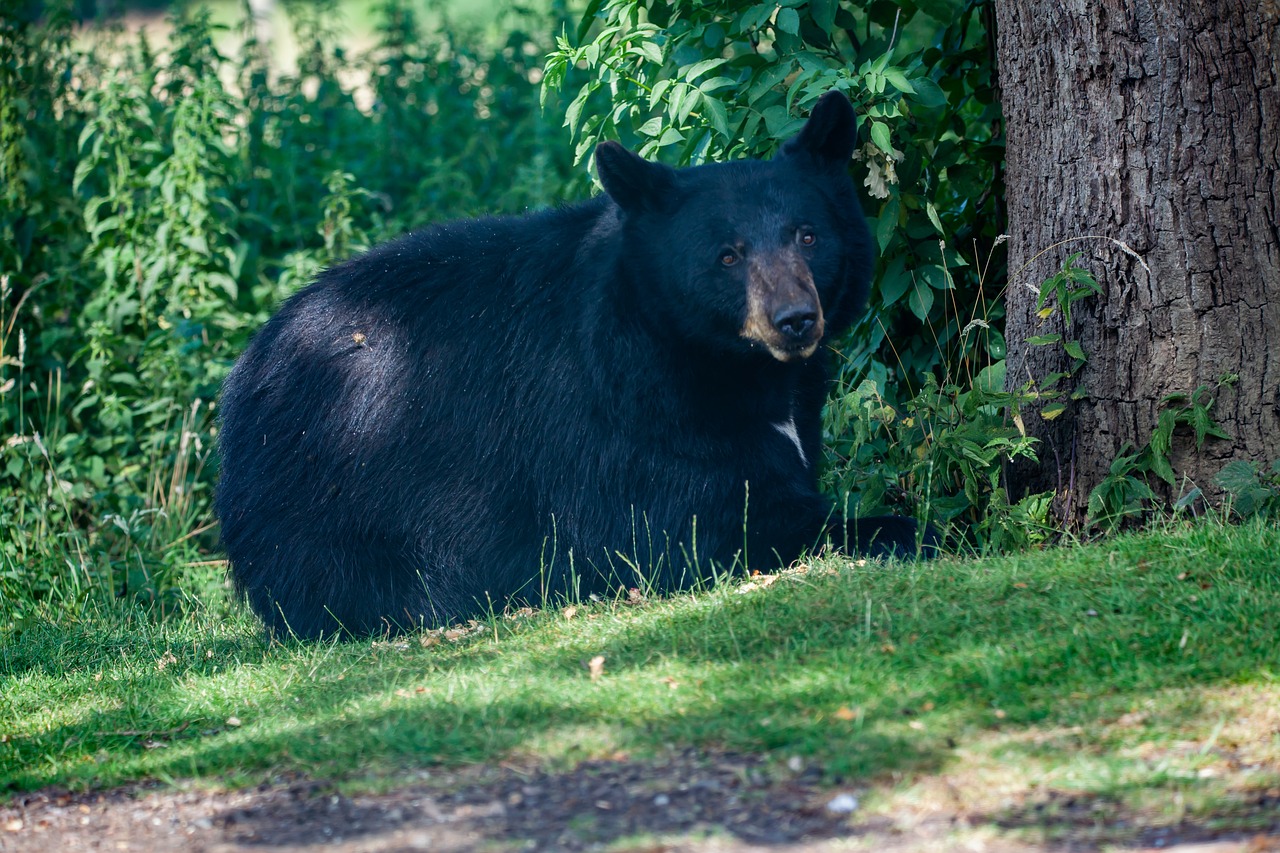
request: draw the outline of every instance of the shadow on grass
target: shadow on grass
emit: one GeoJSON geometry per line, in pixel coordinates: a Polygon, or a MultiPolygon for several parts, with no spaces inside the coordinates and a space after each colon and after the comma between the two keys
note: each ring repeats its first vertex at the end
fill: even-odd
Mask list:
{"type": "Polygon", "coordinates": [[[1248,850],[1274,850],[1280,833],[1280,797],[1273,791],[1246,791],[1217,804],[1211,814],[1178,816],[1136,809],[1124,798],[1124,793],[1141,794],[1142,790],[1135,789],[1104,795],[1075,791],[1051,791],[1030,801],[994,814],[974,817],[975,822],[990,823],[1039,843],[1066,850],[1094,850],[1124,848],[1152,849],[1191,844],[1272,837],[1269,843],[1260,842],[1248,850]]]}
{"type": "Polygon", "coordinates": [[[586,761],[565,772],[504,770],[448,776],[432,785],[403,788],[384,794],[351,797],[310,786],[223,811],[214,824],[222,828],[226,842],[265,847],[331,843],[338,834],[347,842],[359,840],[370,849],[400,849],[392,835],[411,833],[437,851],[486,849],[486,842],[507,849],[573,850],[598,849],[623,839],[716,832],[754,845],[771,846],[855,835],[843,816],[824,810],[822,794],[806,781],[771,782],[759,771],[760,757],[680,751],[649,760],[586,761]]]}
{"type": "Polygon", "coordinates": [[[79,672],[100,673],[141,656],[147,650],[154,650],[157,659],[168,650],[184,657],[173,662],[196,674],[210,674],[230,661],[261,660],[268,647],[258,630],[246,630],[233,635],[223,631],[213,635],[201,633],[198,649],[191,648],[189,632],[152,622],[149,618],[129,613],[111,618],[61,625],[48,621],[38,621],[26,626],[16,640],[9,641],[0,652],[0,677],[6,681],[36,675],[60,680],[79,672]]]}

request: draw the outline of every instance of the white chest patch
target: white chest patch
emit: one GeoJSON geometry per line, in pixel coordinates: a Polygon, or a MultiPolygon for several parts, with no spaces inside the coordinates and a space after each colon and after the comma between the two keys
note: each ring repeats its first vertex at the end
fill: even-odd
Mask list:
{"type": "Polygon", "coordinates": [[[793,443],[800,457],[802,464],[806,467],[809,465],[793,418],[789,418],[787,422],[773,424],[774,428],[793,443]]]}

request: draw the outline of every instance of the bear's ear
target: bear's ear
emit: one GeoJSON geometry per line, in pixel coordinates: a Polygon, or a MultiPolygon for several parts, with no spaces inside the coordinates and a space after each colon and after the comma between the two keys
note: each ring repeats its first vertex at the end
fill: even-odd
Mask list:
{"type": "Polygon", "coordinates": [[[818,100],[800,134],[787,141],[781,148],[781,157],[809,156],[819,168],[844,170],[853,153],[857,139],[857,128],[855,112],[846,95],[839,91],[829,91],[818,100]]]}
{"type": "Polygon", "coordinates": [[[670,209],[675,199],[675,171],[666,165],[646,160],[614,141],[607,141],[599,144],[595,150],[595,162],[598,175],[606,192],[625,212],[660,212],[670,209]]]}

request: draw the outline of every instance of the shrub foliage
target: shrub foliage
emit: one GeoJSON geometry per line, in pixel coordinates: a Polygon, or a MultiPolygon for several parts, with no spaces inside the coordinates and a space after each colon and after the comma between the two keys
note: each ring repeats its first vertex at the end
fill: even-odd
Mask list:
{"type": "Polygon", "coordinates": [[[566,109],[565,122],[574,134],[579,161],[600,138],[617,138],[676,165],[749,156],[767,156],[797,131],[814,100],[830,90],[845,91],[857,108],[862,144],[856,171],[882,259],[867,321],[852,332],[844,375],[871,373],[882,390],[890,376],[918,388],[923,376],[974,353],[1001,359],[1004,341],[997,332],[981,337],[960,334],[972,319],[997,320],[1000,310],[982,281],[1002,278],[998,250],[1002,137],[986,23],[991,12],[988,0],[931,0],[888,3],[878,0],[750,2],[743,0],[592,0],[578,28],[576,42],[562,36],[548,62],[544,91],[561,87],[569,69],[584,67],[590,74],[566,109]],[[995,261],[995,269],[979,270],[966,257],[995,261]]]}
{"type": "MultiPolygon", "coordinates": [[[[843,90],[856,105],[862,141],[854,168],[881,256],[867,316],[841,343],[836,393],[827,409],[824,485],[855,512],[870,513],[886,507],[965,525],[974,544],[1006,546],[1015,520],[1030,510],[1010,508],[999,483],[1004,459],[1034,453],[1032,443],[1003,420],[1003,387],[974,387],[976,377],[1003,376],[1002,309],[986,282],[1004,280],[1000,230],[1002,137],[987,27],[992,10],[988,0],[773,2],[669,0],[592,0],[574,37],[561,37],[548,61],[544,92],[564,88],[565,75],[576,68],[589,72],[565,112],[580,161],[601,138],[616,138],[676,165],[770,154],[799,128],[812,103],[829,90],[843,90]]],[[[1023,532],[1014,541],[1043,537],[1023,532]]]]}
{"type": "Polygon", "coordinates": [[[175,18],[162,49],[140,34],[75,38],[67,8],[35,17],[40,5],[6,0],[0,18],[0,283],[0,587],[10,624],[45,608],[74,607],[94,590],[174,601],[186,569],[214,542],[208,513],[216,390],[247,337],[280,301],[325,265],[377,239],[440,219],[545,205],[586,190],[556,103],[541,111],[538,85],[556,21],[553,13],[515,14],[503,40],[450,27],[426,32],[403,3],[380,7],[375,46],[359,57],[347,54],[327,26],[335,11],[322,5],[295,8],[301,67],[285,73],[271,66],[251,37],[235,52],[220,50],[225,34],[201,10],[175,18]]]}

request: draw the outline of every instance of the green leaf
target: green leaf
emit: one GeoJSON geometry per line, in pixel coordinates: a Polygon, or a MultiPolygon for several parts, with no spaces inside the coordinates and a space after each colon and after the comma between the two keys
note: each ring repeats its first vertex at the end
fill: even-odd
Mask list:
{"type": "Polygon", "coordinates": [[[871,125],[871,137],[873,142],[886,154],[892,155],[894,151],[888,126],[882,122],[875,121],[871,125]]]}
{"type": "Polygon", "coordinates": [[[930,221],[933,225],[939,235],[943,235],[944,231],[943,227],[935,207],[932,202],[926,202],[926,213],[930,221]]]}
{"type": "Polygon", "coordinates": [[[103,233],[120,228],[122,221],[119,216],[110,216],[96,222],[90,230],[90,235],[95,241],[99,239],[103,233]]]}
{"type": "Polygon", "coordinates": [[[776,105],[765,109],[763,113],[766,128],[772,138],[780,138],[783,130],[793,121],[785,105],[776,105]]]}
{"type": "Polygon", "coordinates": [[[1176,412],[1167,409],[1160,412],[1157,422],[1157,426],[1153,432],[1150,441],[1150,446],[1153,454],[1160,456],[1166,456],[1171,450],[1173,433],[1178,421],[1176,412]]]}
{"type": "Polygon", "coordinates": [[[230,276],[224,273],[213,273],[209,275],[209,283],[213,285],[224,292],[229,299],[234,300],[238,294],[238,286],[236,281],[230,276]]]}
{"type": "Polygon", "coordinates": [[[911,278],[905,271],[903,258],[899,256],[889,266],[881,277],[879,284],[881,302],[886,306],[891,306],[897,303],[912,284],[911,278]]]}
{"type": "Polygon", "coordinates": [[[667,78],[657,82],[653,87],[649,94],[649,108],[652,109],[661,101],[668,90],[671,86],[672,82],[671,78],[667,78]]]}
{"type": "Polygon", "coordinates": [[[983,369],[975,379],[974,387],[986,393],[998,393],[1004,390],[1007,370],[1005,360],[1000,360],[983,369]]]}
{"type": "Polygon", "coordinates": [[[683,121],[679,117],[682,113],[687,117],[689,110],[684,109],[684,104],[693,88],[682,82],[674,82],[669,89],[666,111],[672,123],[679,124],[683,121]]]}
{"type": "Polygon", "coordinates": [[[580,164],[585,159],[586,155],[594,149],[596,141],[589,136],[585,135],[578,140],[575,146],[574,165],[580,164]]]}
{"type": "Polygon", "coordinates": [[[792,35],[799,35],[800,21],[799,16],[796,10],[791,8],[782,8],[778,10],[775,20],[775,26],[782,32],[792,35]]]}
{"type": "Polygon", "coordinates": [[[1176,477],[1169,460],[1166,456],[1159,454],[1153,452],[1150,456],[1150,468],[1152,472],[1169,485],[1175,485],[1176,481],[1176,477]]]}
{"type": "Polygon", "coordinates": [[[1066,404],[1054,402],[1047,405],[1042,408],[1040,414],[1043,419],[1047,421],[1051,421],[1058,417],[1066,411],[1066,404]]]}
{"type": "Polygon", "coordinates": [[[816,25],[826,32],[832,32],[835,28],[835,20],[838,7],[838,0],[810,0],[810,12],[816,25]]]}
{"type": "Polygon", "coordinates": [[[761,27],[768,19],[776,6],[772,3],[761,3],[749,7],[741,16],[738,21],[738,28],[743,32],[761,27]]]}
{"type": "Polygon", "coordinates": [[[195,253],[202,256],[207,256],[209,253],[207,240],[204,234],[200,233],[183,235],[179,240],[181,244],[195,253]]]}
{"type": "Polygon", "coordinates": [[[661,46],[655,42],[646,40],[636,43],[633,47],[633,52],[637,53],[654,64],[661,66],[664,61],[661,46]]]}
{"type": "Polygon", "coordinates": [[[703,74],[728,62],[723,58],[714,58],[700,61],[684,67],[680,69],[679,73],[685,80],[691,83],[703,74]]]}
{"type": "Polygon", "coordinates": [[[913,92],[910,96],[911,100],[926,107],[939,107],[947,104],[947,96],[943,91],[931,78],[922,76],[912,79],[913,92]]]}
{"type": "Polygon", "coordinates": [[[580,129],[581,114],[591,93],[594,88],[593,84],[587,84],[582,87],[577,95],[566,109],[563,126],[569,128],[572,135],[576,136],[580,129]]]}
{"type": "Polygon", "coordinates": [[[1069,356],[1081,362],[1087,361],[1087,357],[1078,341],[1072,340],[1064,343],[1064,349],[1069,356]]]}
{"type": "Polygon", "coordinates": [[[1104,516],[1105,512],[1104,496],[1107,483],[1100,483],[1100,484],[1092,490],[1088,498],[1087,505],[1087,512],[1090,517],[1096,519],[1104,516]]]}
{"type": "Polygon", "coordinates": [[[794,61],[786,60],[763,68],[756,76],[748,89],[747,103],[753,105],[759,101],[763,96],[785,80],[794,71],[794,61]]]}
{"type": "Polygon", "coordinates": [[[705,80],[698,85],[699,90],[707,94],[728,87],[736,87],[737,83],[734,79],[724,76],[715,76],[705,80]]]}
{"type": "Polygon", "coordinates": [[[914,0],[915,6],[927,15],[944,24],[951,24],[957,14],[956,4],[947,0],[914,0]]]}
{"type": "Polygon", "coordinates": [[[883,253],[894,234],[898,225],[900,206],[898,199],[894,198],[890,200],[884,205],[876,223],[876,235],[879,248],[883,253]]]}
{"type": "Polygon", "coordinates": [[[685,137],[681,132],[674,128],[667,128],[657,142],[658,147],[664,147],[679,142],[684,141],[685,137]]]}
{"type": "Polygon", "coordinates": [[[933,289],[923,282],[919,282],[911,289],[908,300],[908,305],[910,309],[920,320],[925,321],[934,302],[934,294],[933,289]]]}
{"type": "Polygon", "coordinates": [[[1236,513],[1247,518],[1264,509],[1279,496],[1274,489],[1264,486],[1260,481],[1256,464],[1246,460],[1234,460],[1226,465],[1219,474],[1215,476],[1214,481],[1232,496],[1236,513]]]}
{"type": "Polygon", "coordinates": [[[1183,495],[1174,503],[1174,510],[1183,510],[1189,507],[1196,501],[1203,497],[1202,490],[1198,487],[1194,487],[1189,491],[1183,495]]]}
{"type": "Polygon", "coordinates": [[[676,125],[680,126],[684,126],[687,121],[690,114],[699,107],[705,97],[698,90],[688,86],[681,86],[684,91],[684,96],[681,101],[679,108],[675,113],[674,117],[676,125]]]}
{"type": "Polygon", "coordinates": [[[638,127],[635,131],[640,135],[648,137],[656,137],[661,133],[664,122],[663,116],[655,116],[638,127]]]}
{"type": "Polygon", "coordinates": [[[1197,450],[1201,448],[1206,438],[1211,437],[1226,440],[1230,438],[1213,419],[1207,408],[1203,406],[1197,405],[1192,408],[1192,425],[1195,433],[1197,450]]]}
{"type": "Polygon", "coordinates": [[[1051,334],[1049,335],[1034,336],[1027,338],[1027,343],[1033,346],[1044,346],[1059,343],[1062,339],[1062,334],[1051,334]]]}
{"type": "Polygon", "coordinates": [[[78,161],[74,174],[72,188],[72,192],[79,192],[81,186],[85,178],[94,171],[96,164],[93,160],[85,158],[78,161]]]}
{"type": "Polygon", "coordinates": [[[884,74],[885,79],[899,91],[907,94],[911,94],[915,91],[914,87],[900,67],[890,67],[885,69],[884,74]]]}
{"type": "Polygon", "coordinates": [[[721,136],[728,138],[731,134],[728,126],[727,111],[725,105],[715,97],[703,96],[703,107],[706,117],[721,136]]]}
{"type": "Polygon", "coordinates": [[[930,264],[919,267],[917,271],[917,276],[930,286],[933,290],[948,290],[949,284],[946,270],[941,266],[934,264],[930,264]]]}

